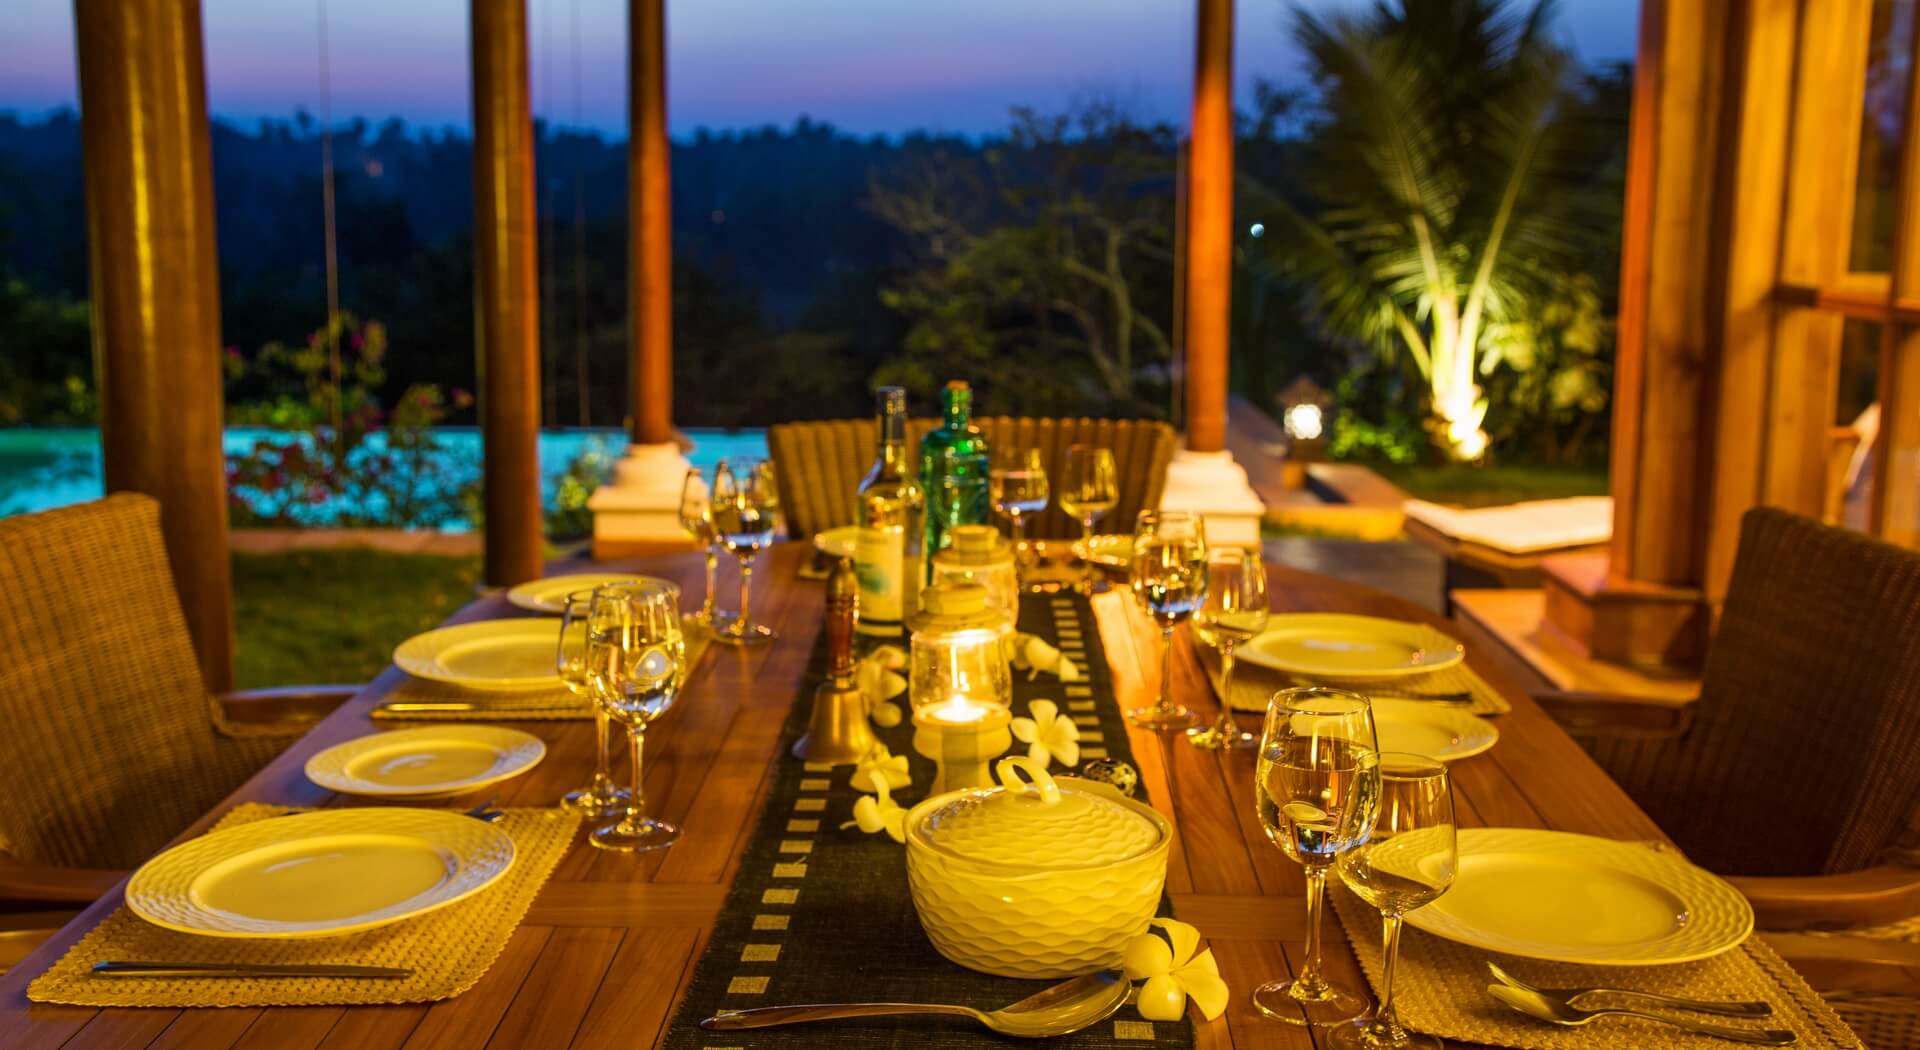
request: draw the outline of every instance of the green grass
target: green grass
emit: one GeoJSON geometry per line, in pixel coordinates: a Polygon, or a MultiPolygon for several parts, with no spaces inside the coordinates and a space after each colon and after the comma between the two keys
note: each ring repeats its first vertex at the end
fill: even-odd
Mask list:
{"type": "Polygon", "coordinates": [[[1500,505],[1524,501],[1608,494],[1607,473],[1604,467],[1500,465],[1477,467],[1469,465],[1413,466],[1382,464],[1371,467],[1411,496],[1433,502],[1474,507],[1500,505]]]}
{"type": "Polygon", "coordinates": [[[477,558],[395,554],[363,549],[339,549],[261,555],[235,554],[232,561],[237,639],[236,682],[239,688],[300,684],[365,682],[390,664],[392,648],[407,637],[433,627],[474,597],[480,569],[477,558]]]}

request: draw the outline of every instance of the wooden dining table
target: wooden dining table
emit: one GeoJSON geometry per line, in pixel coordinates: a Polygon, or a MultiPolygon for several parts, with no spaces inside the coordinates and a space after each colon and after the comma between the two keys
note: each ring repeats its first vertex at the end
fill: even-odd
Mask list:
{"type": "MultiPolygon", "coordinates": [[[[670,850],[639,856],[603,852],[581,841],[565,856],[497,961],[474,988],[450,1000],[424,1005],[194,1009],[98,1009],[28,1003],[26,985],[122,900],[116,888],[0,979],[0,1048],[372,1049],[634,1047],[656,1044],[676,1009],[729,887],[777,761],[783,718],[799,693],[823,614],[823,587],[799,574],[812,552],[802,543],[776,545],[755,573],[754,614],[778,632],[777,641],[753,648],[711,647],[694,668],[676,709],[649,731],[645,789],[649,811],[682,825],[684,836],[670,850]]],[[[1255,985],[1289,973],[1301,960],[1305,926],[1302,871],[1266,839],[1255,817],[1253,755],[1195,750],[1178,737],[1133,729],[1131,745],[1151,800],[1178,828],[1167,884],[1178,916],[1203,932],[1234,995],[1224,1017],[1194,1024],[1200,1048],[1315,1047],[1311,1032],[1257,1015],[1248,998],[1255,985]]],[[[1548,828],[1624,839],[1665,841],[1660,830],[1551,719],[1480,653],[1468,652],[1469,664],[1511,702],[1497,747],[1451,765],[1461,824],[1548,828]]],[[[320,807],[362,804],[307,782],[303,763],[320,749],[378,730],[368,712],[406,677],[390,667],[181,836],[198,835],[234,804],[249,801],[320,807]]],[[[525,777],[484,791],[508,806],[547,806],[588,779],[595,754],[591,721],[518,722],[547,741],[549,757],[525,777]]],[[[1159,634],[1120,590],[1093,599],[1121,705],[1151,701],[1161,665],[1159,634]]],[[[1275,610],[1362,613],[1448,626],[1431,612],[1385,593],[1270,564],[1270,591],[1275,610]]],[[[1178,698],[1210,715],[1218,708],[1185,631],[1175,635],[1174,688],[1178,698]]],[[[595,571],[632,570],[675,580],[692,601],[702,589],[700,556],[688,554],[595,565],[595,571]]],[[[1363,989],[1366,983],[1332,915],[1326,918],[1326,968],[1332,978],[1363,989]]],[[[460,610],[449,623],[525,614],[492,593],[460,610]]]]}

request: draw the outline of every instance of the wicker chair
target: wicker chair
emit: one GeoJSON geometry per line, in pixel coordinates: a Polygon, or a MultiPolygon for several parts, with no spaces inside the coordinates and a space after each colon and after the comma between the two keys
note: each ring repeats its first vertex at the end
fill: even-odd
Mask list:
{"type": "Polygon", "coordinates": [[[1770,940],[1826,992],[1870,1047],[1920,1047],[1920,1001],[1903,996],[1920,995],[1920,870],[1912,841],[1920,808],[1920,554],[1765,507],[1745,515],[1733,577],[1689,725],[1667,735],[1649,735],[1628,698],[1542,698],[1604,766],[1698,864],[1729,877],[1752,901],[1770,940]]]}
{"type": "MultiPolygon", "coordinates": [[[[825,529],[852,524],[856,520],[855,493],[877,452],[873,420],[832,420],[778,424],[769,429],[768,440],[790,536],[805,538],[825,529]]],[[[1105,446],[1114,452],[1120,483],[1119,504],[1101,520],[1103,527],[1127,532],[1139,510],[1158,505],[1176,439],[1171,427],[1160,421],[1034,418],[1028,417],[988,417],[976,421],[992,447],[1038,447],[1050,477],[1058,481],[1073,443],[1105,446]]],[[[1035,538],[1078,537],[1080,525],[1054,506],[1033,520],[1026,533],[1035,538]]],[[[922,419],[909,421],[908,445],[915,448],[934,421],[922,419]]]]}
{"type": "Polygon", "coordinates": [[[226,796],[354,688],[335,686],[210,695],[203,683],[161,542],[158,503],[144,496],[122,493],[94,503],[0,520],[0,682],[0,711],[8,730],[0,740],[0,901],[87,903],[226,796]]]}

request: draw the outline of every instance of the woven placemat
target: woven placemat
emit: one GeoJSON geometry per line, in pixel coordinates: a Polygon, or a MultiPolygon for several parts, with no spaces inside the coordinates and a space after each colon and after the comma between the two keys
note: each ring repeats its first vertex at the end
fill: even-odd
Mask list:
{"type": "MultiPolygon", "coordinates": [[[[1448,668],[1424,674],[1383,679],[1343,679],[1339,681],[1311,681],[1254,664],[1242,657],[1236,660],[1234,688],[1230,704],[1236,711],[1264,713],[1274,692],[1294,686],[1325,685],[1366,693],[1377,690],[1386,698],[1397,698],[1402,694],[1471,694],[1471,703],[1462,708],[1476,715],[1489,716],[1510,712],[1511,706],[1502,695],[1463,662],[1448,668]]],[[[1202,663],[1217,698],[1222,690],[1221,666],[1218,654],[1208,646],[1197,646],[1202,663]]]]}
{"type": "MultiPolygon", "coordinates": [[[[462,722],[586,720],[594,716],[591,702],[566,690],[507,692],[471,690],[451,683],[408,677],[368,713],[376,721],[457,721],[462,722]],[[407,703],[448,703],[475,706],[441,711],[395,711],[386,704],[407,703]]],[[[710,633],[689,623],[684,636],[687,648],[687,665],[690,674],[712,643],[710,633]]]]}
{"type": "MultiPolygon", "coordinates": [[[[706,1032],[697,1022],[722,1010],[795,1003],[863,1000],[957,1003],[992,1009],[1023,999],[1051,983],[990,976],[958,966],[939,955],[921,930],[907,885],[904,847],[885,836],[842,827],[860,794],[849,785],[853,768],[801,763],[787,749],[806,730],[812,688],[822,677],[825,647],[817,644],[804,686],[783,726],[782,743],[763,811],[743,851],[738,872],[682,1003],[661,1040],[664,1050],[944,1050],[1008,1046],[1012,1042],[962,1019],[880,1017],[757,1031],[706,1032]]],[[[1014,715],[1025,715],[1032,700],[1049,698],[1081,727],[1082,758],[1133,759],[1091,606],[1079,595],[1028,595],[1021,602],[1019,628],[1050,641],[1086,670],[1084,680],[1064,684],[1049,674],[1014,673],[1014,715]]],[[[1130,1047],[1192,1047],[1195,1033],[1188,1022],[1146,1022],[1131,1008],[1087,1030],[1034,1045],[1081,1050],[1123,1050],[1130,1047]]],[[[914,785],[894,792],[893,799],[908,807],[925,796],[934,766],[911,749],[912,726],[907,724],[877,731],[895,755],[907,755],[914,785]]]]}
{"type": "MultiPolygon", "coordinates": [[[[1759,936],[1751,936],[1737,948],[1700,962],[1654,967],[1581,966],[1520,958],[1476,949],[1408,927],[1403,930],[1395,979],[1397,1013],[1407,1027],[1441,1037],[1528,1050],[1641,1050],[1648,1047],[1725,1048],[1729,1042],[1634,1018],[1608,1017],[1579,1028],[1563,1028],[1518,1015],[1494,1001],[1485,990],[1494,981],[1485,965],[1492,960],[1516,978],[1541,987],[1613,987],[1708,1000],[1766,1000],[1774,1006],[1774,1016],[1759,1023],[1695,1015],[1709,1023],[1794,1030],[1801,1050],[1858,1050],[1862,1044],[1820,997],[1759,936]]],[[[1371,986],[1380,992],[1382,931],[1379,914],[1334,880],[1329,889],[1337,913],[1371,986]]],[[[1643,1006],[1596,995],[1579,1001],[1582,1007],[1643,1006]]]]}
{"type": "MultiPolygon", "coordinates": [[[[338,937],[292,940],[215,938],[178,933],[145,922],[122,904],[27,988],[30,1001],[101,1007],[255,1007],[301,1005],[353,1005],[427,1002],[456,996],[476,983],[498,956],[572,840],[580,819],[575,815],[552,809],[510,809],[496,824],[513,838],[516,853],[512,866],[495,884],[467,899],[419,917],[372,930],[338,937]],[[413,968],[414,975],[401,979],[170,979],[98,978],[88,973],[94,963],[106,960],[153,960],[249,964],[339,964],[413,968]]],[[[234,807],[213,830],[298,812],[289,808],[250,803],[234,807]]]]}

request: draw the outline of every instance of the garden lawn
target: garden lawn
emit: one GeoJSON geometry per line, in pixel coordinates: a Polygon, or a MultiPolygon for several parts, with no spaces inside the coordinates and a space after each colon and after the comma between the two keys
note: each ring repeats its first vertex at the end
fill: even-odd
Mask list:
{"type": "Polygon", "coordinates": [[[1525,501],[1608,494],[1608,479],[1605,467],[1498,465],[1480,467],[1458,464],[1419,466],[1375,464],[1370,467],[1413,497],[1437,503],[1474,507],[1501,505],[1525,501]]]}
{"type": "Polygon", "coordinates": [[[242,688],[300,684],[365,682],[389,665],[395,644],[432,627],[473,598],[481,569],[477,558],[400,554],[354,548],[233,556],[233,582],[237,639],[236,686],[242,688]]]}

